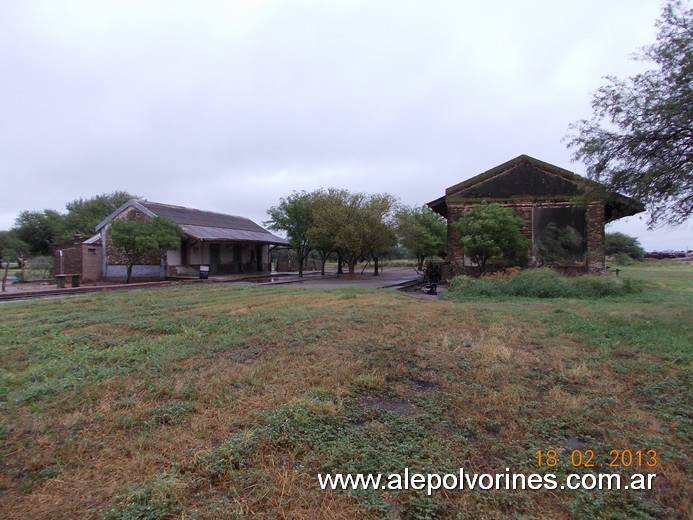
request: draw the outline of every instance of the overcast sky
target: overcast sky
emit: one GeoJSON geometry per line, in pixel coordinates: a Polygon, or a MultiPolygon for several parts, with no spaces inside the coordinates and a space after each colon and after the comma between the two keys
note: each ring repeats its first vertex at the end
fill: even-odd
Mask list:
{"type": "MultiPolygon", "coordinates": [[[[68,201],[122,189],[149,200],[246,216],[260,223],[268,218],[265,210],[293,191],[337,187],[366,192],[389,192],[408,205],[420,205],[443,195],[446,188],[524,153],[583,175],[584,165],[572,162],[563,139],[571,122],[591,116],[590,94],[605,83],[604,75],[630,76],[644,67],[629,58],[641,47],[654,42],[661,0],[450,0],[384,0],[68,1],[0,0],[0,172],[1,180],[0,229],[9,229],[21,210],[64,209],[68,201]]],[[[646,232],[646,216],[629,218],[607,228],[635,235],[646,249],[693,248],[691,226],[646,232]]]]}

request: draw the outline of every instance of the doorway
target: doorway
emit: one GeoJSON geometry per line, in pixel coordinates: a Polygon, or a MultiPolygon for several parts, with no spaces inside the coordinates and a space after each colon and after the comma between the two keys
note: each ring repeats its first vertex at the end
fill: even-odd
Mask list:
{"type": "Polygon", "coordinates": [[[219,274],[221,259],[221,248],[220,244],[210,244],[210,262],[209,271],[211,275],[219,274]]]}

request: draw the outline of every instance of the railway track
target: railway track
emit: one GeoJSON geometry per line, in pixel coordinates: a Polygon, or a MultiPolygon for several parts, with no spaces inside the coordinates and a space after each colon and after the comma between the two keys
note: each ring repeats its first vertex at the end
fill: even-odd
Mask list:
{"type": "Polygon", "coordinates": [[[197,283],[203,283],[204,281],[195,279],[193,280],[183,280],[156,282],[151,282],[127,284],[96,286],[68,287],[60,289],[52,289],[28,291],[24,291],[0,293],[0,303],[4,302],[28,300],[42,298],[50,298],[74,295],[94,293],[103,291],[122,290],[129,290],[164,287],[172,287],[197,283]]]}

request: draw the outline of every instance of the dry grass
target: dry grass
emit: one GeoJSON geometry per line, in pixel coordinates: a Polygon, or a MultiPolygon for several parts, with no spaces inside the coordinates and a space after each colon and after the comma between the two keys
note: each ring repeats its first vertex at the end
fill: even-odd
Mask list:
{"type": "Polygon", "coordinates": [[[619,345],[606,350],[542,320],[554,308],[545,302],[533,309],[490,303],[419,302],[393,292],[205,288],[201,287],[118,294],[5,307],[2,336],[15,339],[2,356],[5,413],[2,418],[1,516],[8,518],[98,518],[113,508],[124,515],[141,500],[164,508],[161,517],[230,518],[234,517],[319,518],[459,516],[463,518],[514,516],[574,518],[596,506],[613,515],[629,507],[643,515],[683,517],[692,512],[686,490],[689,448],[674,409],[650,402],[641,389],[652,387],[659,399],[680,397],[678,388],[653,384],[688,375],[691,367],[639,349],[623,358],[619,345]],[[566,438],[575,438],[604,457],[612,448],[657,449],[661,454],[661,489],[649,494],[611,494],[598,497],[572,492],[440,493],[431,498],[408,492],[365,495],[320,491],[316,478],[318,471],[339,471],[361,458],[369,468],[367,442],[382,445],[392,463],[445,470],[463,466],[467,471],[536,472],[534,450],[566,450],[566,438]],[[78,385],[49,367],[59,353],[75,356],[78,385]],[[242,451],[230,468],[225,449],[242,451]],[[30,392],[35,384],[49,385],[50,393],[30,392]],[[89,358],[94,348],[113,357],[89,358]],[[101,374],[97,369],[116,365],[111,373],[101,374]],[[63,325],[60,315],[76,316],[63,325]]]}

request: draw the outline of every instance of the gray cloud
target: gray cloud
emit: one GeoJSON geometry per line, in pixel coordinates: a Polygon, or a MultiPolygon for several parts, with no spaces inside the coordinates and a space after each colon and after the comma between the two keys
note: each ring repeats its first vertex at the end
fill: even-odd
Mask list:
{"type": "MultiPolygon", "coordinates": [[[[628,60],[630,54],[653,40],[660,1],[513,2],[405,1],[233,1],[185,2],[86,1],[40,2],[0,2],[0,68],[4,71],[0,101],[0,168],[6,193],[0,212],[0,229],[10,228],[19,210],[62,209],[70,200],[122,188],[152,200],[244,215],[259,221],[266,220],[265,210],[291,191],[333,186],[371,192],[388,191],[408,204],[421,204],[442,195],[445,188],[524,152],[580,173],[561,140],[571,122],[590,116],[589,97],[607,74],[626,76],[643,66],[628,60]]],[[[640,221],[622,226],[649,247],[685,247],[686,229],[648,234],[640,221]]]]}

